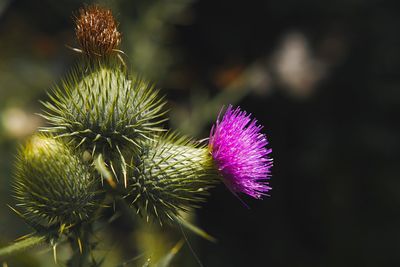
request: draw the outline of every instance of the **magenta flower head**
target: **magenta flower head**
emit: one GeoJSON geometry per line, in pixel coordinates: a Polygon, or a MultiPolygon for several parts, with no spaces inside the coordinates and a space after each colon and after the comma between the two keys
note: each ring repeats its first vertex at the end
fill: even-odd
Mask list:
{"type": "Polygon", "coordinates": [[[244,193],[254,198],[259,199],[271,189],[268,184],[268,180],[270,176],[270,171],[273,161],[268,155],[273,151],[265,146],[269,145],[265,135],[261,133],[262,126],[258,125],[256,119],[251,119],[251,114],[248,114],[238,108],[234,109],[230,104],[221,120],[219,115],[215,125],[211,129],[209,141],[209,149],[215,164],[223,178],[223,182],[234,194],[239,193],[244,193]]]}

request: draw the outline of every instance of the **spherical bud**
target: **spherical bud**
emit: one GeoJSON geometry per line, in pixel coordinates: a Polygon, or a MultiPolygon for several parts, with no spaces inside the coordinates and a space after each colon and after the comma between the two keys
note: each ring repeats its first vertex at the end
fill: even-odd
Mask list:
{"type": "Polygon", "coordinates": [[[110,10],[96,5],[92,5],[79,10],[79,14],[75,20],[76,26],[75,30],[77,40],[83,52],[84,53],[89,56],[103,56],[108,55],[114,51],[119,45],[121,41],[121,34],[117,28],[117,24],[110,10]]]}
{"type": "Polygon", "coordinates": [[[156,140],[148,142],[146,147],[142,149],[138,161],[130,164],[129,178],[133,181],[129,183],[130,192],[129,196],[132,206],[136,208],[138,213],[143,214],[149,221],[149,217],[158,219],[161,224],[165,221],[173,220],[178,216],[180,211],[187,211],[198,206],[208,194],[208,190],[218,181],[218,177],[213,166],[212,159],[209,154],[207,148],[201,146],[197,143],[182,137],[180,138],[174,135],[167,135],[156,140]]]}
{"type": "Polygon", "coordinates": [[[137,77],[129,78],[121,69],[101,65],[97,65],[92,71],[79,70],[63,83],[63,87],[56,89],[51,96],[52,102],[45,102],[46,114],[42,115],[51,125],[42,129],[42,131],[51,132],[58,136],[68,136],[75,140],[78,146],[84,146],[84,149],[92,152],[101,153],[106,157],[113,155],[123,155],[119,152],[124,147],[130,145],[135,152],[140,148],[143,141],[149,139],[156,132],[163,131],[158,126],[165,120],[161,118],[164,114],[163,107],[165,103],[162,98],[158,98],[158,92],[147,82],[137,77]],[[82,80],[78,80],[78,76],[84,76],[82,80]]]}
{"type": "Polygon", "coordinates": [[[16,201],[18,202],[17,207],[27,221],[47,227],[54,224],[64,224],[69,225],[88,220],[93,213],[96,207],[96,184],[93,180],[90,173],[89,167],[82,163],[80,159],[71,150],[65,143],[60,140],[52,138],[48,136],[39,135],[31,138],[24,147],[20,149],[16,165],[17,169],[14,185],[16,201]]]}

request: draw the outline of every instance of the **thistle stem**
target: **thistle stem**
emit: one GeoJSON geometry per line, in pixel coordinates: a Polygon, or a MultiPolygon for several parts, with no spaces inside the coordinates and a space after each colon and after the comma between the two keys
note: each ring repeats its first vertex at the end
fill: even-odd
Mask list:
{"type": "Polygon", "coordinates": [[[35,236],[30,236],[26,238],[16,241],[10,245],[6,247],[0,248],[0,259],[4,258],[23,251],[28,249],[39,245],[43,243],[45,243],[46,239],[44,236],[39,236],[33,235],[35,236]]]}

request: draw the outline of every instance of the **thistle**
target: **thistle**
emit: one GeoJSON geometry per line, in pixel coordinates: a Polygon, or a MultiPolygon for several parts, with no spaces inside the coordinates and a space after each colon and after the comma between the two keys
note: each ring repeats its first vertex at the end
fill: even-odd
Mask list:
{"type": "Polygon", "coordinates": [[[163,109],[165,103],[162,97],[158,97],[158,91],[154,89],[153,85],[135,75],[128,75],[122,65],[111,56],[113,51],[120,52],[117,48],[121,40],[121,35],[117,29],[117,24],[112,16],[111,11],[97,6],[89,6],[79,10],[80,15],[76,19],[76,36],[82,52],[88,56],[81,66],[74,71],[63,81],[61,86],[55,88],[49,96],[51,101],[43,103],[45,110],[43,116],[51,126],[43,127],[41,131],[52,133],[56,137],[69,137],[74,141],[76,146],[91,151],[92,156],[101,154],[115,175],[122,176],[127,187],[126,170],[126,161],[121,152],[125,146],[136,152],[140,150],[144,141],[152,139],[155,134],[163,130],[160,126],[166,119],[162,118],[165,113],[163,109]]]}
{"type": "Polygon", "coordinates": [[[156,140],[148,142],[139,155],[139,162],[132,161],[130,176],[130,191],[131,205],[135,207],[138,213],[142,213],[147,217],[157,218],[161,224],[167,219],[174,220],[180,211],[187,211],[193,208],[197,208],[208,194],[208,189],[214,185],[218,180],[217,174],[214,169],[212,160],[208,152],[207,148],[189,139],[172,134],[160,137],[156,140]]]}
{"type": "Polygon", "coordinates": [[[268,181],[270,174],[270,170],[272,166],[272,159],[268,157],[272,150],[266,148],[268,142],[265,135],[261,133],[262,126],[258,125],[256,119],[251,119],[251,115],[237,108],[235,109],[230,105],[221,120],[218,118],[211,130],[208,147],[216,166],[219,171],[226,186],[234,193],[244,193],[255,198],[259,199],[271,189],[268,185],[268,181]]]}
{"type": "MultiPolygon", "coordinates": [[[[98,262],[92,253],[98,243],[91,239],[96,230],[109,228],[97,226],[107,225],[119,217],[133,219],[127,205],[148,220],[156,220],[160,223],[176,223],[209,240],[215,240],[202,230],[185,220],[184,213],[199,207],[209,193],[209,189],[222,180],[233,193],[244,193],[259,199],[270,190],[268,183],[273,160],[269,157],[271,150],[266,148],[268,142],[256,120],[240,109],[229,106],[222,119],[218,119],[211,131],[208,146],[173,133],[162,134],[165,111],[165,102],[151,84],[135,75],[128,75],[125,63],[120,56],[121,33],[117,30],[117,23],[109,10],[96,6],[81,8],[75,20],[77,41],[80,48],[72,48],[84,55],[81,65],[49,93],[50,101],[42,102],[45,111],[41,115],[49,124],[40,130],[47,133],[34,136],[20,149],[16,165],[17,169],[14,184],[14,192],[17,202],[17,211],[36,231],[26,239],[0,250],[0,256],[48,241],[52,246],[56,260],[56,245],[67,240],[72,248],[72,256],[67,262],[67,266],[99,266],[102,260],[98,262]],[[114,178],[123,178],[125,189],[116,185],[114,178]],[[101,188],[100,177],[106,179],[110,187],[101,188]],[[112,201],[116,204],[113,209],[105,210],[112,201]],[[62,241],[56,233],[62,234],[68,229],[62,241]],[[94,217],[95,213],[107,218],[94,217]],[[100,206],[100,193],[103,198],[100,206]]],[[[166,265],[172,254],[168,254],[158,265],[166,265]]],[[[176,253],[179,245],[170,253],[176,253]]]]}
{"type": "Polygon", "coordinates": [[[75,25],[76,23],[75,31],[77,40],[82,50],[75,49],[90,57],[97,56],[104,56],[109,55],[113,52],[121,52],[117,49],[121,41],[121,34],[117,28],[117,24],[110,10],[96,5],[92,5],[85,8],[81,8],[79,11],[79,15],[75,18],[75,25]]]}
{"type": "Polygon", "coordinates": [[[72,150],[61,140],[56,140],[48,136],[42,135],[38,135],[33,137],[20,149],[16,164],[17,170],[14,185],[15,195],[18,202],[17,207],[21,209],[23,217],[29,222],[47,227],[56,224],[72,225],[84,221],[89,220],[91,216],[96,208],[96,193],[97,187],[91,176],[89,167],[82,163],[72,150]]]}
{"type": "MultiPolygon", "coordinates": [[[[131,146],[133,150],[138,151],[145,140],[151,139],[155,132],[164,131],[159,126],[165,119],[160,118],[164,115],[163,109],[164,103],[163,99],[158,97],[158,92],[147,82],[137,77],[128,78],[124,72],[118,68],[111,68],[106,65],[99,65],[81,80],[77,77],[83,76],[86,71],[80,70],[72,74],[63,84],[62,88],[56,88],[51,96],[52,102],[43,103],[46,109],[44,117],[51,125],[40,130],[53,133],[57,137],[69,136],[75,141],[76,145],[93,152],[91,154],[101,153],[108,157],[116,152],[121,158],[121,147],[131,146]]],[[[122,157],[121,163],[126,161],[122,157]]]]}

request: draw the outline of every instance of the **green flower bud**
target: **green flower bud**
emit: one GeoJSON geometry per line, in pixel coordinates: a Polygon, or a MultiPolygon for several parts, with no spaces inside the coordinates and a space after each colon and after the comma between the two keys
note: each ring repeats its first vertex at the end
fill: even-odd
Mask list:
{"type": "Polygon", "coordinates": [[[89,167],[83,163],[77,156],[73,154],[69,147],[59,139],[54,139],[48,136],[39,135],[33,137],[20,149],[16,164],[17,170],[14,185],[16,199],[18,203],[17,206],[22,210],[22,214],[27,221],[44,226],[50,226],[54,224],[65,224],[69,225],[88,220],[93,213],[96,207],[96,185],[91,177],[89,167]]]}
{"type": "Polygon", "coordinates": [[[139,159],[130,166],[128,176],[131,180],[128,187],[130,190],[129,198],[132,205],[136,208],[138,213],[143,213],[149,221],[149,217],[157,218],[161,224],[167,218],[171,220],[178,216],[180,211],[187,211],[193,208],[197,208],[200,202],[203,202],[206,195],[208,195],[208,190],[219,180],[214,167],[212,159],[207,149],[201,145],[186,138],[173,135],[169,135],[164,137],[160,137],[156,140],[147,142],[146,146],[142,150],[139,159]]]}
{"type": "Polygon", "coordinates": [[[126,73],[117,65],[108,62],[95,64],[91,71],[80,69],[72,74],[63,84],[61,88],[56,88],[51,96],[52,102],[45,102],[46,114],[42,116],[52,125],[41,130],[51,132],[58,136],[71,136],[79,145],[83,145],[85,149],[104,154],[106,158],[110,154],[120,150],[123,146],[132,145],[134,150],[139,150],[143,141],[152,137],[155,132],[162,131],[158,126],[165,120],[160,118],[164,115],[163,108],[165,103],[162,98],[158,98],[158,92],[147,82],[137,77],[127,77],[126,73]],[[77,77],[83,77],[82,81],[77,77]]]}

